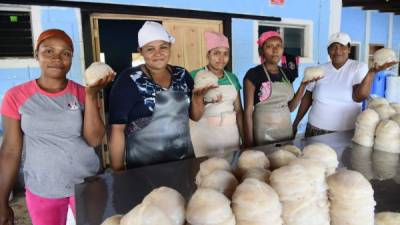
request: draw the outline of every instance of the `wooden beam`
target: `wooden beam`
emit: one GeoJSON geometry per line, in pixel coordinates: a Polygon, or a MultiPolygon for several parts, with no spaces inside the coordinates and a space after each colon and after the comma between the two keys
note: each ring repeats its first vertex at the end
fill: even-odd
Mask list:
{"type": "Polygon", "coordinates": [[[397,9],[393,9],[389,10],[390,9],[384,10],[379,10],[380,12],[387,13],[394,13],[398,15],[400,12],[400,8],[395,8],[397,9]]]}
{"type": "Polygon", "coordinates": [[[365,7],[379,7],[383,6],[394,7],[400,7],[400,2],[391,0],[387,2],[384,0],[343,0],[343,6],[346,7],[356,6],[365,7]]]}
{"type": "Polygon", "coordinates": [[[383,6],[364,6],[363,9],[368,10],[374,10],[387,11],[391,12],[389,11],[395,11],[400,9],[400,7],[386,6],[387,5],[383,6]]]}

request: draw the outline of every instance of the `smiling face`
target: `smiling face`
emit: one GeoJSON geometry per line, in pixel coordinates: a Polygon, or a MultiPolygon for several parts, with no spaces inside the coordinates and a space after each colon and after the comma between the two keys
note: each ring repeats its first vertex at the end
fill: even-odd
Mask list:
{"type": "Polygon", "coordinates": [[[333,65],[337,68],[339,68],[345,64],[349,57],[350,51],[350,47],[339,43],[332,43],[328,48],[328,53],[332,62],[333,65]]]}
{"type": "Polygon", "coordinates": [[[212,68],[213,70],[222,71],[223,71],[229,60],[229,49],[224,47],[216,47],[218,48],[211,49],[207,54],[207,58],[209,63],[208,66],[212,68]]]}
{"type": "Polygon", "coordinates": [[[148,43],[141,48],[139,50],[144,59],[145,62],[148,67],[152,69],[160,70],[166,68],[167,65],[170,57],[171,49],[171,44],[165,41],[157,40],[148,43]]]}
{"type": "Polygon", "coordinates": [[[264,42],[261,53],[267,63],[272,64],[278,64],[283,54],[283,45],[282,40],[278,37],[273,37],[271,38],[270,38],[264,42]]]}
{"type": "Polygon", "coordinates": [[[73,53],[71,47],[62,39],[56,37],[52,37],[47,39],[42,42],[38,48],[36,55],[38,61],[42,72],[42,75],[50,78],[54,78],[58,79],[62,78],[65,79],[66,75],[70,69],[72,62],[72,57],[73,53]]]}

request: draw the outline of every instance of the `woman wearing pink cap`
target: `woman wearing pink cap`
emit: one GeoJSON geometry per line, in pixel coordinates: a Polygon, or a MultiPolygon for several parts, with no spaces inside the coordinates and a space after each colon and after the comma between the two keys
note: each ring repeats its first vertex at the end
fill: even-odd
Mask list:
{"type": "Polygon", "coordinates": [[[208,71],[218,78],[218,87],[216,90],[221,93],[221,99],[216,102],[211,102],[206,105],[203,116],[199,121],[192,124],[190,131],[196,157],[214,155],[223,155],[239,148],[242,131],[243,111],[239,92],[241,88],[240,84],[235,74],[224,70],[225,67],[229,61],[230,55],[228,39],[223,34],[215,32],[206,32],[205,37],[207,52],[208,65],[191,72],[193,79],[199,72],[208,71]]]}
{"type": "Polygon", "coordinates": [[[262,64],[248,70],[244,79],[244,101],[245,109],[244,113],[245,117],[244,123],[245,131],[245,143],[248,147],[256,145],[261,145],[292,138],[293,134],[290,114],[298,105],[305,90],[306,83],[302,83],[295,94],[292,85],[294,77],[290,76],[289,72],[278,65],[283,53],[283,42],[279,33],[273,31],[269,31],[262,34],[257,42],[260,56],[262,64]]]}

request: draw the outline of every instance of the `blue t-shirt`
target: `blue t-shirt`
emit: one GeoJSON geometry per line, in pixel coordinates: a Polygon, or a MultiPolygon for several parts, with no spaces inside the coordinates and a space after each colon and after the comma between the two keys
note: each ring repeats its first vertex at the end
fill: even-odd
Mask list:
{"type": "MultiPolygon", "coordinates": [[[[122,72],[117,78],[112,87],[109,98],[109,124],[129,124],[133,121],[143,118],[147,118],[152,116],[155,104],[155,97],[157,92],[166,90],[157,84],[143,72],[140,66],[130,68],[122,72]]],[[[169,90],[180,91],[184,92],[191,98],[194,83],[192,78],[188,72],[184,68],[176,66],[169,66],[172,80],[169,90]]]]}

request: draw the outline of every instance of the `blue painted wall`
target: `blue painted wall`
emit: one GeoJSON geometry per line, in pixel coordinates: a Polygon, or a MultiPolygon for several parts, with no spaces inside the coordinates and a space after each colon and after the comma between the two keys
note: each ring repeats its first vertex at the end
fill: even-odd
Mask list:
{"type": "Polygon", "coordinates": [[[363,43],[365,43],[365,36],[366,28],[365,30],[366,11],[359,9],[361,8],[353,7],[347,7],[342,9],[341,26],[341,31],[345,32],[349,34],[353,42],[357,42],[361,44],[360,47],[361,52],[360,55],[360,59],[362,59],[365,54],[365,49],[363,43]]]}
{"type": "Polygon", "coordinates": [[[386,13],[373,12],[372,14],[371,12],[371,30],[370,43],[373,44],[382,44],[386,46],[388,46],[387,40],[388,40],[389,20],[389,15],[390,14],[386,13]]]}
{"type": "Polygon", "coordinates": [[[394,17],[393,24],[393,34],[392,43],[392,47],[398,50],[397,53],[399,57],[400,53],[400,15],[398,15],[394,17]]]}
{"type": "MultiPolygon", "coordinates": [[[[367,11],[363,10],[358,7],[347,7],[342,9],[342,15],[341,30],[344,32],[349,33],[353,41],[360,42],[361,44],[361,54],[360,59],[363,60],[365,55],[365,49],[366,45],[371,44],[382,44],[386,47],[390,46],[389,45],[388,41],[389,35],[390,13],[382,13],[375,11],[371,11],[370,24],[370,34],[369,43],[366,43],[365,37],[366,29],[366,17],[367,11]]],[[[393,22],[392,43],[390,43],[393,49],[398,53],[400,50],[400,16],[393,16],[393,22]]]]}
{"type": "Polygon", "coordinates": [[[81,60],[82,60],[80,44],[81,41],[79,36],[80,32],[80,25],[78,21],[77,15],[80,13],[78,9],[71,8],[51,7],[44,7],[42,10],[41,15],[42,29],[45,30],[51,28],[56,28],[64,30],[71,38],[73,41],[74,48],[73,59],[71,69],[68,75],[68,78],[82,84],[83,79],[83,75],[82,73],[83,69],[81,65],[81,60]]]}
{"type": "Polygon", "coordinates": [[[93,0],[68,0],[74,2],[109,3],[130,5],[149,6],[169,8],[184,9],[218,12],[223,12],[256,15],[275,15],[277,16],[286,14],[290,11],[293,16],[291,17],[299,17],[308,18],[313,17],[320,2],[329,2],[329,0],[308,0],[306,5],[301,1],[285,1],[284,6],[270,5],[268,0],[253,0],[249,1],[235,0],[217,0],[219,1],[211,0],[192,1],[184,0],[170,0],[168,1],[162,0],[93,0]]]}
{"type": "MultiPolygon", "coordinates": [[[[243,0],[206,0],[198,1],[176,0],[165,1],[163,0],[149,0],[145,1],[141,0],[68,0],[70,1],[106,3],[133,5],[137,5],[170,8],[195,10],[244,14],[267,16],[273,16],[285,18],[308,20],[312,21],[314,27],[313,34],[314,45],[313,52],[315,62],[321,61],[324,62],[327,57],[326,51],[320,49],[325,49],[328,36],[330,8],[330,0],[308,0],[306,5],[301,1],[285,1],[284,6],[270,5],[269,1],[263,0],[241,1],[243,0]]],[[[253,57],[253,53],[248,51],[253,51],[252,45],[255,40],[253,28],[253,21],[249,20],[233,19],[232,24],[233,53],[234,67],[236,73],[240,76],[243,72],[242,64],[248,68],[255,64],[249,59],[244,59],[245,56],[249,57],[253,57]],[[244,60],[250,63],[247,65],[238,59],[244,60]],[[242,56],[243,51],[248,52],[242,56]]]]}

